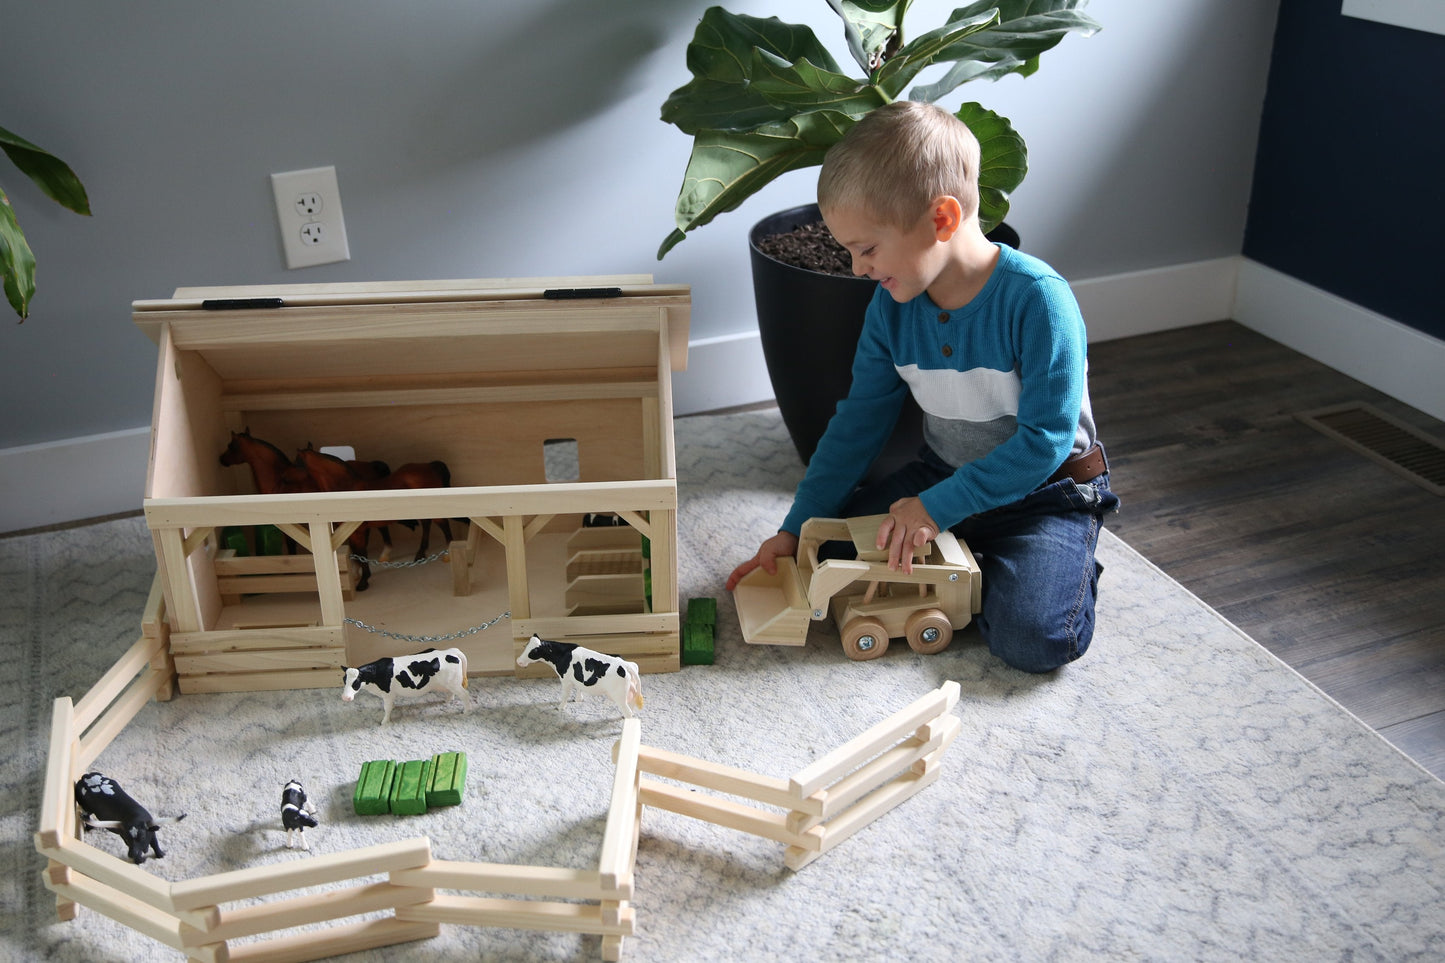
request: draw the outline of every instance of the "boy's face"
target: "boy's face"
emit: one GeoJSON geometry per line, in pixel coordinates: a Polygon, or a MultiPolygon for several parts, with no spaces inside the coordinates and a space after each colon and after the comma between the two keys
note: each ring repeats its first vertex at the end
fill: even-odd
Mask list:
{"type": "Polygon", "coordinates": [[[929,212],[925,212],[912,227],[905,229],[883,223],[856,208],[835,208],[824,213],[825,223],[836,240],[845,247],[851,256],[853,274],[873,278],[899,303],[906,302],[925,292],[939,276],[946,263],[946,245],[940,242],[938,228],[929,212]]]}

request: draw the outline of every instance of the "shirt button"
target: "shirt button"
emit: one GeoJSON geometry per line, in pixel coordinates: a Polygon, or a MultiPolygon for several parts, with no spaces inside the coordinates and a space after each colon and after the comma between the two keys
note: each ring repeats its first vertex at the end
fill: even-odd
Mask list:
{"type": "Polygon", "coordinates": [[[953,350],[951,346],[947,344],[942,346],[942,353],[944,357],[951,357],[953,350]]]}
{"type": "Polygon", "coordinates": [[[940,312],[938,315],[938,321],[941,323],[947,323],[950,319],[950,315],[946,312],[940,312]]]}

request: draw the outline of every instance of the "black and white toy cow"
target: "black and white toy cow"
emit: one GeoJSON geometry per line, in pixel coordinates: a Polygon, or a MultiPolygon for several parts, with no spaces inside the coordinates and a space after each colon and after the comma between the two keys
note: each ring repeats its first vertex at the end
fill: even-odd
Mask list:
{"type": "Polygon", "coordinates": [[[459,648],[431,649],[410,656],[382,658],[358,667],[343,667],[344,676],[343,701],[351,702],[359,691],[369,691],[381,698],[385,708],[382,724],[388,723],[394,701],[398,695],[416,695],[435,690],[447,692],[461,700],[464,713],[471,709],[467,688],[467,658],[459,648]]]}
{"type": "Polygon", "coordinates": [[[177,822],[185,818],[185,814],[173,817],[156,818],[124,791],[117,782],[96,770],[84,774],[75,784],[75,800],[84,814],[82,825],[87,829],[107,829],[126,841],[129,858],[138,865],[147,860],[146,852],[149,848],[157,859],[165,856],[158,844],[157,831],[162,825],[177,822]]]}
{"type": "Polygon", "coordinates": [[[304,829],[317,827],[318,822],[314,817],[316,809],[309,799],[304,789],[298,781],[292,779],[283,788],[281,800],[281,816],[282,824],[287,834],[287,848],[293,848],[298,841],[301,848],[309,851],[309,845],[305,838],[304,829]]]}
{"type": "Polygon", "coordinates": [[[563,697],[559,712],[571,701],[574,693],[599,692],[607,696],[621,710],[623,717],[630,718],[643,706],[640,678],[636,664],[611,655],[604,654],[572,643],[544,640],[534,634],[517,660],[517,665],[522,668],[541,661],[550,664],[563,684],[563,697]]]}

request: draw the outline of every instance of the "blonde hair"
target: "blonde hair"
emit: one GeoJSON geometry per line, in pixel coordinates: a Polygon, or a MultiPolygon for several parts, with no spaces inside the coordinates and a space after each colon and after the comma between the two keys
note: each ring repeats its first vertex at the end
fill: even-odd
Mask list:
{"type": "Polygon", "coordinates": [[[856,209],[890,226],[905,228],[913,226],[936,198],[948,194],[958,199],[965,218],[976,216],[978,205],[978,170],[981,152],[977,139],[967,125],[948,112],[932,104],[898,100],[867,113],[826,153],[818,183],[818,206],[825,212],[840,208],[856,209]]]}

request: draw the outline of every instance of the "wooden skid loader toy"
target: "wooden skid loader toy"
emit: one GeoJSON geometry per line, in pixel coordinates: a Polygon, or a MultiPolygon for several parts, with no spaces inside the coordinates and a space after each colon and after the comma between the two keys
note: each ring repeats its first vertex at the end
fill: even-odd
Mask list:
{"type": "Polygon", "coordinates": [[[812,518],[802,525],[797,558],[779,557],[776,576],[757,568],[739,581],[734,594],[744,640],[754,644],[805,645],[810,622],[832,615],[840,630],[845,655],[854,660],[871,660],[884,654],[891,638],[903,637],[914,651],[928,655],[948,647],[955,630],[965,627],[981,606],[980,570],[968,547],[947,530],[915,552],[911,574],[887,569],[887,551],[875,549],[877,531],[886,514],[848,519],[812,518]],[[818,560],[819,545],[832,540],[852,540],[858,558],[818,560]]]}

